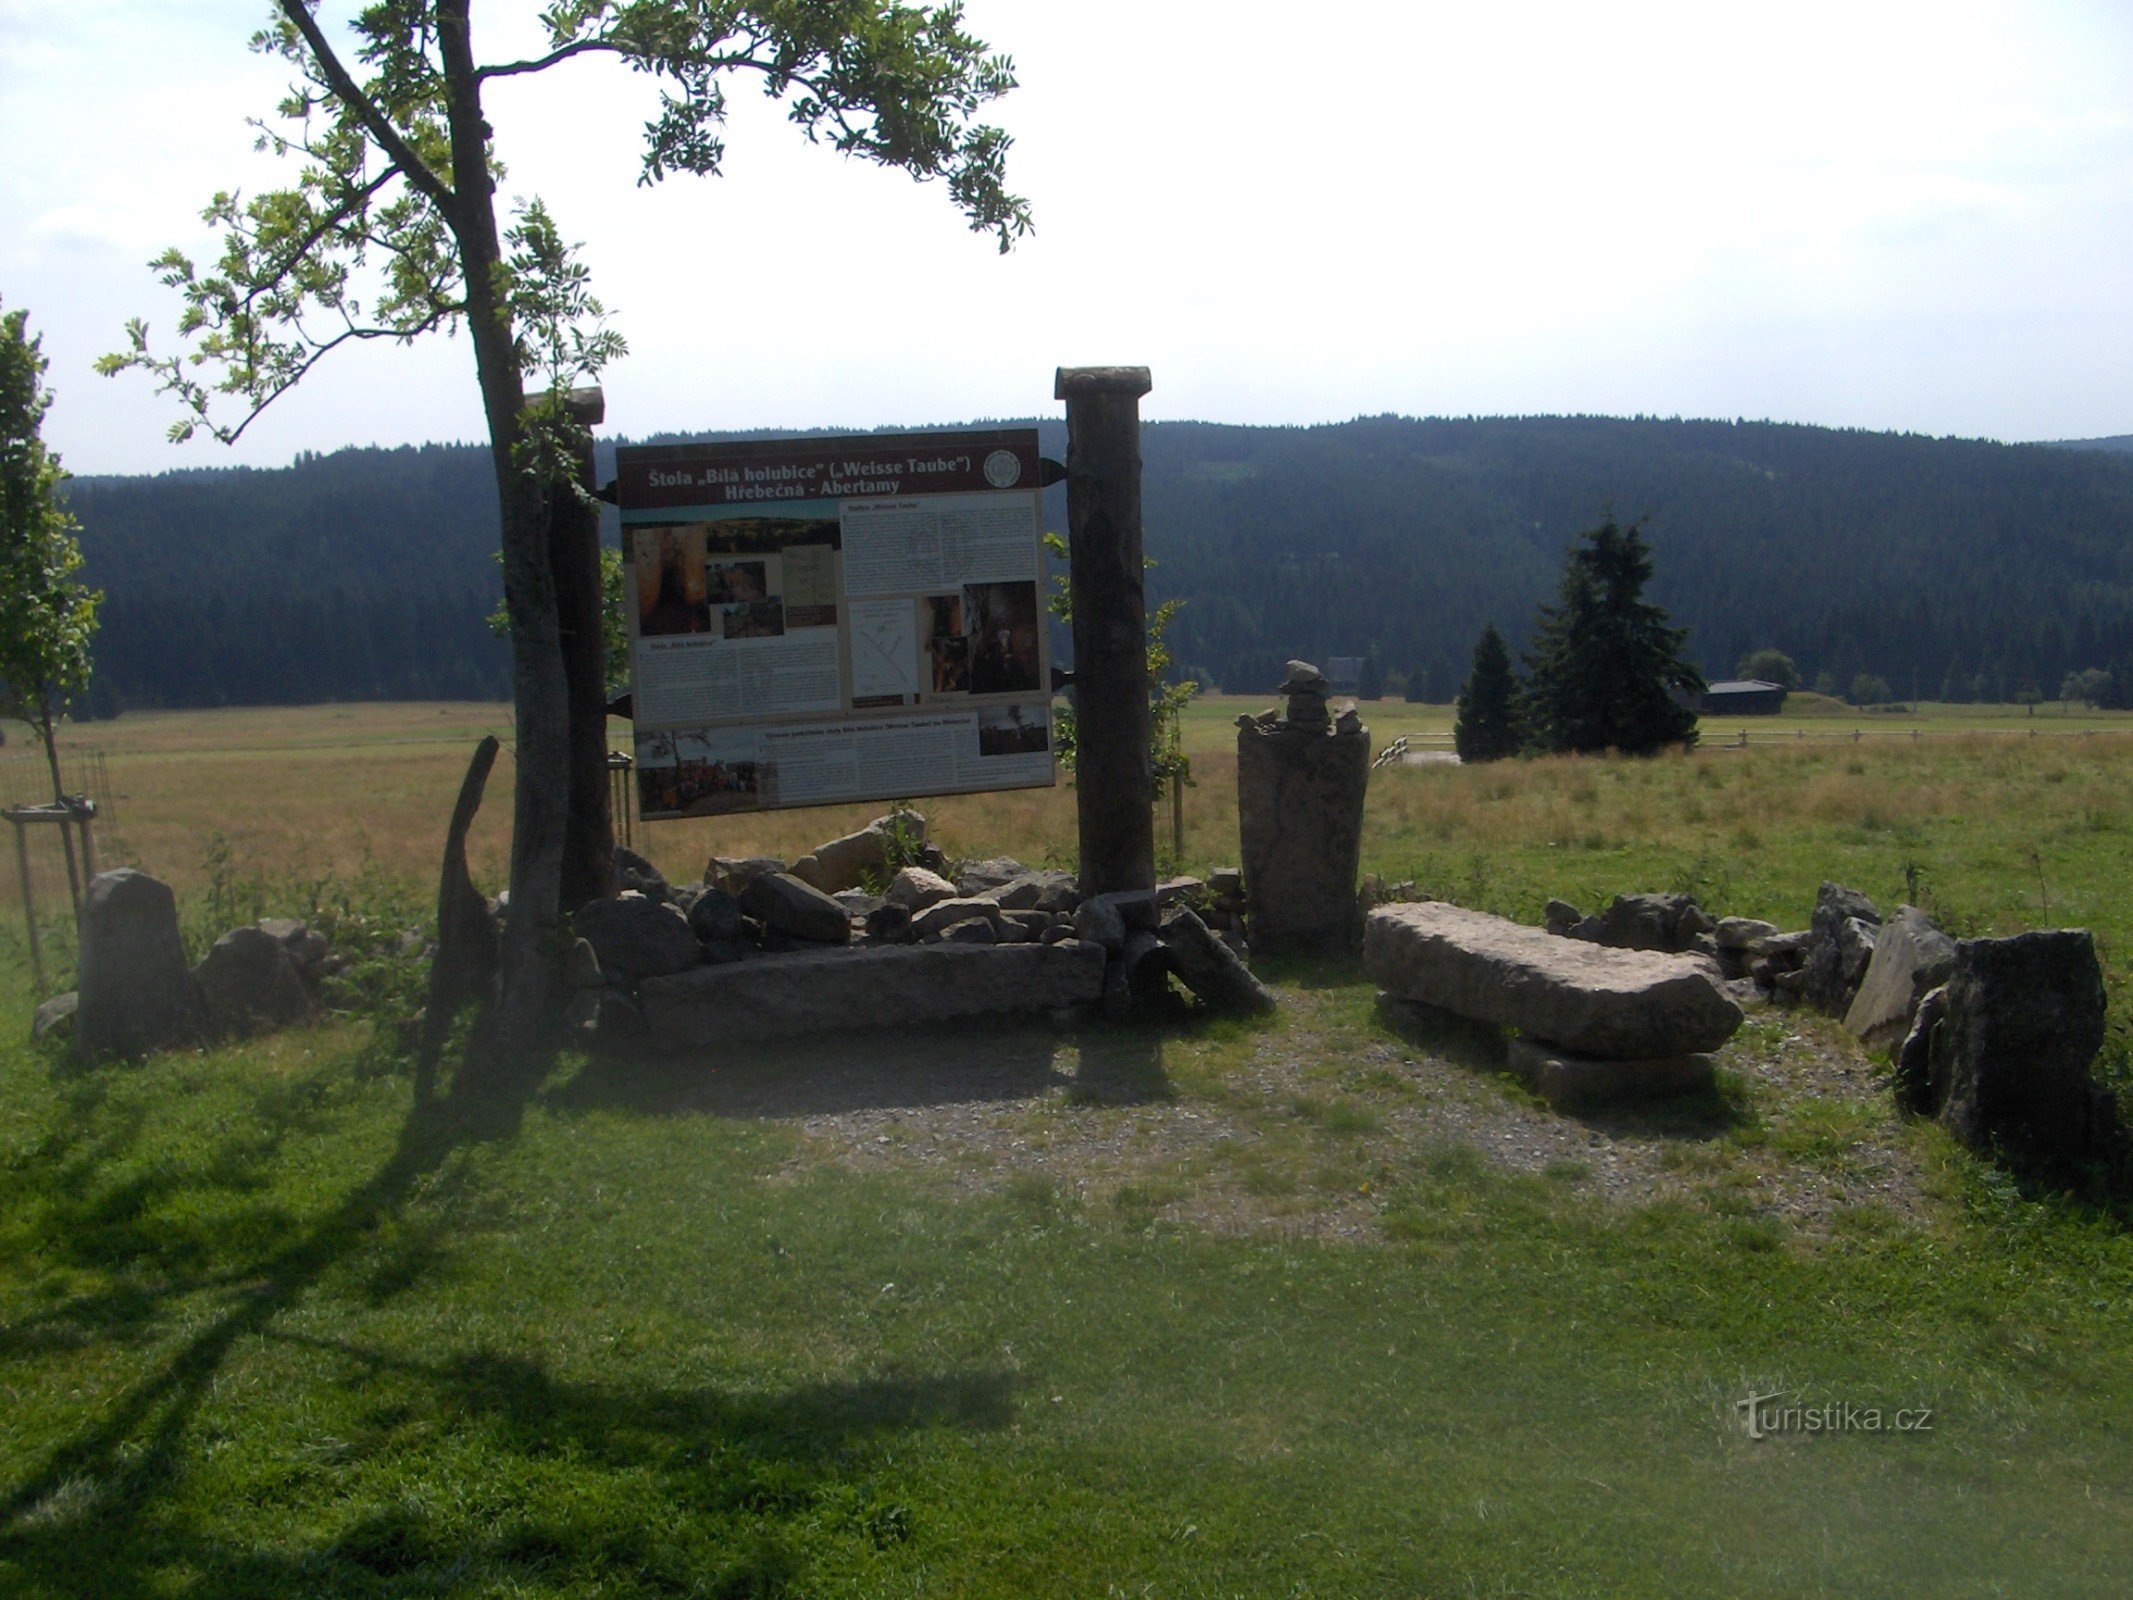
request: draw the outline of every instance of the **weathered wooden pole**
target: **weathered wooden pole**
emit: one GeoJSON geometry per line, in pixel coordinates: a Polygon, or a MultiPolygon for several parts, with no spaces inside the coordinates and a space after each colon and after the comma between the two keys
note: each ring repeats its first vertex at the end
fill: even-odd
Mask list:
{"type": "Polygon", "coordinates": [[[1058,368],[1054,397],[1065,401],[1068,432],[1067,489],[1077,745],[1076,764],[1080,886],[1085,895],[1154,887],[1153,829],[1154,786],[1146,638],[1138,400],[1152,385],[1146,367],[1058,368]]]}
{"type": "MultiPolygon", "coordinates": [[[[568,703],[569,788],[559,907],[566,913],[616,892],[606,716],[605,658],[597,503],[591,499],[596,480],[589,435],[575,473],[580,495],[555,492],[549,544],[568,703]]],[[[604,394],[599,387],[571,390],[568,407],[571,419],[589,430],[604,419],[604,394]]]]}

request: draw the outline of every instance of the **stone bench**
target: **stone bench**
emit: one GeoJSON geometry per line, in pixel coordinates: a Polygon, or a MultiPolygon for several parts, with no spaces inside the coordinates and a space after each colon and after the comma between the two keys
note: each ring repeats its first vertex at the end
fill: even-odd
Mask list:
{"type": "Polygon", "coordinates": [[[1388,995],[1481,1022],[1517,1028],[1523,1039],[1512,1060],[1551,1099],[1613,1098],[1694,1088],[1711,1081],[1710,1051],[1725,1043],[1743,1020],[1739,1006],[1716,986],[1696,957],[1598,946],[1446,903],[1429,902],[1378,907],[1366,919],[1365,968],[1388,995]]]}

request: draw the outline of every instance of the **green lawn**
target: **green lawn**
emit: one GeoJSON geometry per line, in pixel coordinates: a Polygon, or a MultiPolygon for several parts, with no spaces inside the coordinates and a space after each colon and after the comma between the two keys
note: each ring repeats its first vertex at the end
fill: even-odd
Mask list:
{"type": "MultiPolygon", "coordinates": [[[[14,1048],[6,1065],[0,1203],[0,1590],[39,1595],[1205,1594],[2104,1594],[2133,1557],[2133,1249],[2118,1226],[2067,1203],[2030,1198],[1913,1128],[1936,1197],[1922,1223],[1862,1201],[1811,1233],[1696,1198],[1618,1209],[1581,1202],[1573,1174],[1499,1176],[1472,1150],[1437,1143],[1345,1154],[1367,1116],[1300,1121],[1287,1159],[1302,1185],[1369,1184],[1373,1237],[1347,1245],[1166,1223],[1141,1195],[1087,1196],[1035,1179],[964,1194],[918,1173],[855,1173],[811,1151],[789,1116],[721,1116],[709,1091],[721,1071],[791,1082],[850,1042],[679,1069],[566,1064],[539,1088],[408,1121],[407,1076],[357,1025],[84,1074],[14,1048]],[[1780,1388],[1804,1405],[1933,1409],[1930,1432],[1746,1438],[1735,1402],[1780,1388]]],[[[1219,1105],[1246,1051],[1276,1042],[1322,1064],[1384,1037],[1353,979],[1289,972],[1300,1010],[1274,1032],[930,1040],[923,1058],[951,1077],[994,1051],[1042,1055],[1109,1090],[1058,1085],[1023,1113],[1058,1127],[1219,1105]]],[[[1753,1149],[1755,1090],[1736,1083],[1721,1142],[1753,1149]]]]}
{"type": "MultiPolygon", "coordinates": [[[[535,1082],[417,1111],[394,1030],[357,1018],[247,1046],[84,1070],[11,1036],[0,1050],[0,1592],[12,1596],[1258,1595],[2068,1595],[2120,1593],[2133,1551],[2133,1254],[2123,1215],[2016,1180],[1890,1112],[1877,1064],[1830,1024],[1777,1012],[1753,1017],[1724,1056],[1718,1093],[1591,1122],[1551,1114],[1495,1075],[1486,1043],[1400,1032],[1348,965],[1273,967],[1287,1006],[1265,1027],[864,1035],[664,1066],[565,1059],[535,1082]],[[1776,1390],[1795,1406],[1932,1412],[1927,1430],[1746,1436],[1736,1402],[1776,1390]],[[1598,1169],[1619,1153],[1637,1178],[1610,1192],[1598,1169]],[[1510,1161],[1512,1135],[1569,1152],[1510,1161]]],[[[1480,905],[1531,914],[1542,897],[1694,885],[1714,908],[1801,920],[1823,875],[1893,900],[1911,884],[1961,928],[2088,922],[2102,935],[2115,998],[2107,1071],[2126,1071],[2124,875],[2133,739],[1943,741],[1383,772],[1372,782],[1365,866],[1480,905]]],[[[1223,860],[1223,707],[1207,708],[1188,863],[1223,860]]],[[[0,1012],[23,1018],[32,1000],[18,939],[0,928],[0,1012]]],[[[366,993],[405,1002],[413,969],[384,957],[362,969],[366,993]]],[[[389,952],[406,902],[368,931],[389,952]]]]}

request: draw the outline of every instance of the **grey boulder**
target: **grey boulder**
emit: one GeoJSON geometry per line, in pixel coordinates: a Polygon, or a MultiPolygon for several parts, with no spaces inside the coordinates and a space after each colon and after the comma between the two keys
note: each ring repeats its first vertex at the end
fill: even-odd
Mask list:
{"type": "Polygon", "coordinates": [[[1190,910],[1180,909],[1169,916],[1162,925],[1158,936],[1168,952],[1175,975],[1212,1011],[1247,1015],[1265,1014],[1277,1008],[1276,995],[1248,969],[1244,962],[1190,910]]]}
{"type": "Polygon", "coordinates": [[[1984,1154],[2002,1146],[2063,1163],[2123,1159],[2127,1140],[2114,1095],[2090,1071],[2105,1034],[2105,991],[2091,936],[2086,930],[2049,930],[2003,938],[1959,940],[1949,983],[1926,997],[1898,1059],[1897,1094],[1907,1108],[1935,1116],[1968,1146],[1984,1154]]]}
{"type": "Polygon", "coordinates": [[[1870,963],[1883,919],[1872,901],[1859,892],[1825,881],[1820,888],[1810,926],[1801,992],[1807,1003],[1832,1016],[1842,1016],[1849,1009],[1870,963]]]}
{"type": "Polygon", "coordinates": [[[798,938],[823,943],[844,943],[850,939],[850,916],[836,900],[787,873],[764,873],[749,880],[738,896],[742,910],[771,929],[798,938]]]}
{"type": "Polygon", "coordinates": [[[621,897],[590,901],[571,915],[574,932],[591,946],[601,972],[626,985],[648,977],[684,971],[701,960],[701,945],[687,918],[673,907],[633,893],[621,897]]]}
{"type": "Polygon", "coordinates": [[[243,1036],[312,1020],[316,1014],[315,1003],[282,942],[260,926],[234,928],[217,939],[195,973],[211,1027],[219,1033],[243,1036]]]}
{"type": "Polygon", "coordinates": [[[935,903],[957,897],[956,885],[937,873],[922,867],[913,866],[900,870],[889,883],[885,897],[889,903],[901,906],[908,912],[916,913],[935,903]]]}
{"type": "Polygon", "coordinates": [[[74,1049],[83,1056],[133,1056],[198,1040],[206,1028],[206,1007],[184,957],[173,892],[166,885],[133,867],[98,874],[85,892],[81,911],[74,1049]]]}

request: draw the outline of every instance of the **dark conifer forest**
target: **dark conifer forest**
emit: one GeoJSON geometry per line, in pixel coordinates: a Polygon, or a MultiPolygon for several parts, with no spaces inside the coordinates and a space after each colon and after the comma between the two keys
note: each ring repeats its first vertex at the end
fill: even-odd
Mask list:
{"type": "MultiPolygon", "coordinates": [[[[1383,417],[1301,429],[1153,422],[1144,430],[1144,499],[1152,599],[1185,597],[1169,639],[1180,667],[1227,691],[1271,692],[1286,657],[1368,656],[1380,682],[1441,702],[1455,694],[1483,625],[1493,620],[1519,651],[1576,535],[1610,515],[1639,524],[1655,558],[1649,596],[1689,631],[1685,655],[1716,679],[1759,646],[1785,650],[1809,682],[1879,675],[1903,698],[2007,700],[2030,688],[2052,697],[2065,674],[2096,666],[2133,680],[2133,458],[2115,438],[2084,448],[2000,444],[1761,423],[1562,417],[1429,420],[1383,417]]],[[[504,696],[509,652],[482,623],[497,599],[497,516],[484,450],[437,445],[304,457],[285,470],[200,470],[148,478],[79,478],[69,486],[92,581],[107,592],[91,708],[504,696]]],[[[1064,456],[1063,425],[1042,423],[1046,454],[1064,456]]],[[[1048,494],[1047,525],[1064,527],[1061,490],[1048,494]]]]}

